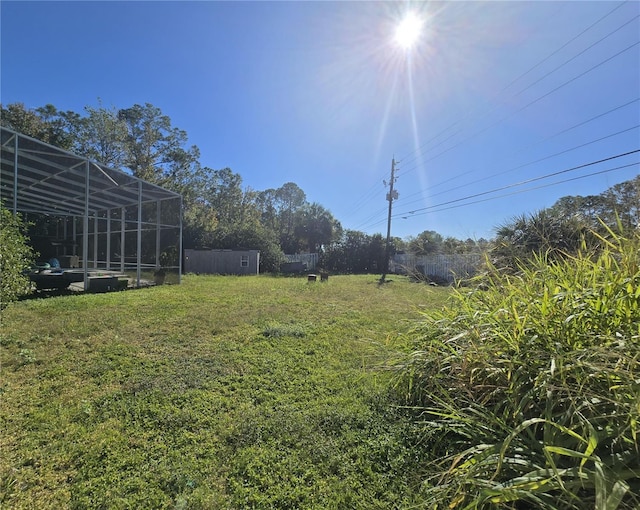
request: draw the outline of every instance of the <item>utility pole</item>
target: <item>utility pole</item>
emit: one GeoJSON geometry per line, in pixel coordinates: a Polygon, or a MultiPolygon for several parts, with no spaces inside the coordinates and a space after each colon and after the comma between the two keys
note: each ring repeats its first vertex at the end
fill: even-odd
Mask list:
{"type": "MultiPolygon", "coordinates": [[[[385,257],[383,271],[380,281],[381,284],[385,283],[386,275],[389,269],[390,248],[391,236],[391,221],[393,200],[398,199],[398,193],[394,190],[395,176],[395,158],[392,158],[391,171],[391,175],[389,183],[389,192],[386,197],[389,203],[388,210],[387,233],[385,251],[385,257]]],[[[384,182],[385,186],[388,183],[384,182]]]]}

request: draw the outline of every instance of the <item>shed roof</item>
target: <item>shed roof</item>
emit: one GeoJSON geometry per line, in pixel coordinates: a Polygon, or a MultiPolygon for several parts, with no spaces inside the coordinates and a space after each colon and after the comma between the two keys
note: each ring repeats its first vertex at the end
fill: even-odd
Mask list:
{"type": "Polygon", "coordinates": [[[111,209],[144,203],[181,198],[178,194],[137,178],[120,170],[114,169],[5,128],[1,126],[0,141],[1,154],[0,177],[0,197],[6,207],[20,211],[62,216],[78,216],[91,215],[111,209]]]}

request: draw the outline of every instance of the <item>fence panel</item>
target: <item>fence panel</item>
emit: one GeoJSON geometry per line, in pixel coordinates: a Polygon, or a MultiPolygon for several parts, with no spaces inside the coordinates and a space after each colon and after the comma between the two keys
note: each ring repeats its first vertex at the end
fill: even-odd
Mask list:
{"type": "Polygon", "coordinates": [[[318,261],[318,257],[319,257],[317,253],[303,253],[301,254],[285,254],[286,262],[291,263],[299,262],[305,264],[306,270],[312,270],[316,268],[318,261]]]}
{"type": "Polygon", "coordinates": [[[396,254],[392,259],[390,267],[392,272],[404,274],[414,274],[418,273],[433,279],[441,279],[451,283],[457,278],[461,278],[471,276],[476,273],[482,262],[483,258],[481,254],[441,254],[422,256],[417,256],[409,254],[396,254]]]}

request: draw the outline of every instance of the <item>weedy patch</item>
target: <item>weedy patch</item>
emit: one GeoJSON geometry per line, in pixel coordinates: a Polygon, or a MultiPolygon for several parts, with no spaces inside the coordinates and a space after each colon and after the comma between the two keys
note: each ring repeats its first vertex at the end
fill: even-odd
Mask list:
{"type": "Polygon", "coordinates": [[[301,324],[291,323],[281,324],[272,322],[265,326],[262,331],[262,335],[267,338],[291,337],[300,338],[307,336],[307,330],[308,328],[301,324]]]}
{"type": "Polygon", "coordinates": [[[18,352],[19,360],[19,365],[25,365],[29,364],[36,363],[37,359],[32,349],[23,348],[18,352]]]}

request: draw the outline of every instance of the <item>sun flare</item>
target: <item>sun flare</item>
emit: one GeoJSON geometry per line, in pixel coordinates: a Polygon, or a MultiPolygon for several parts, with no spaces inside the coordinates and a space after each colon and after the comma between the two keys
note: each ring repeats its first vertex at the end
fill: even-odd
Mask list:
{"type": "Polygon", "coordinates": [[[404,18],[396,28],[394,40],[397,45],[406,50],[412,49],[418,42],[422,33],[423,21],[415,12],[408,12],[404,18]]]}

